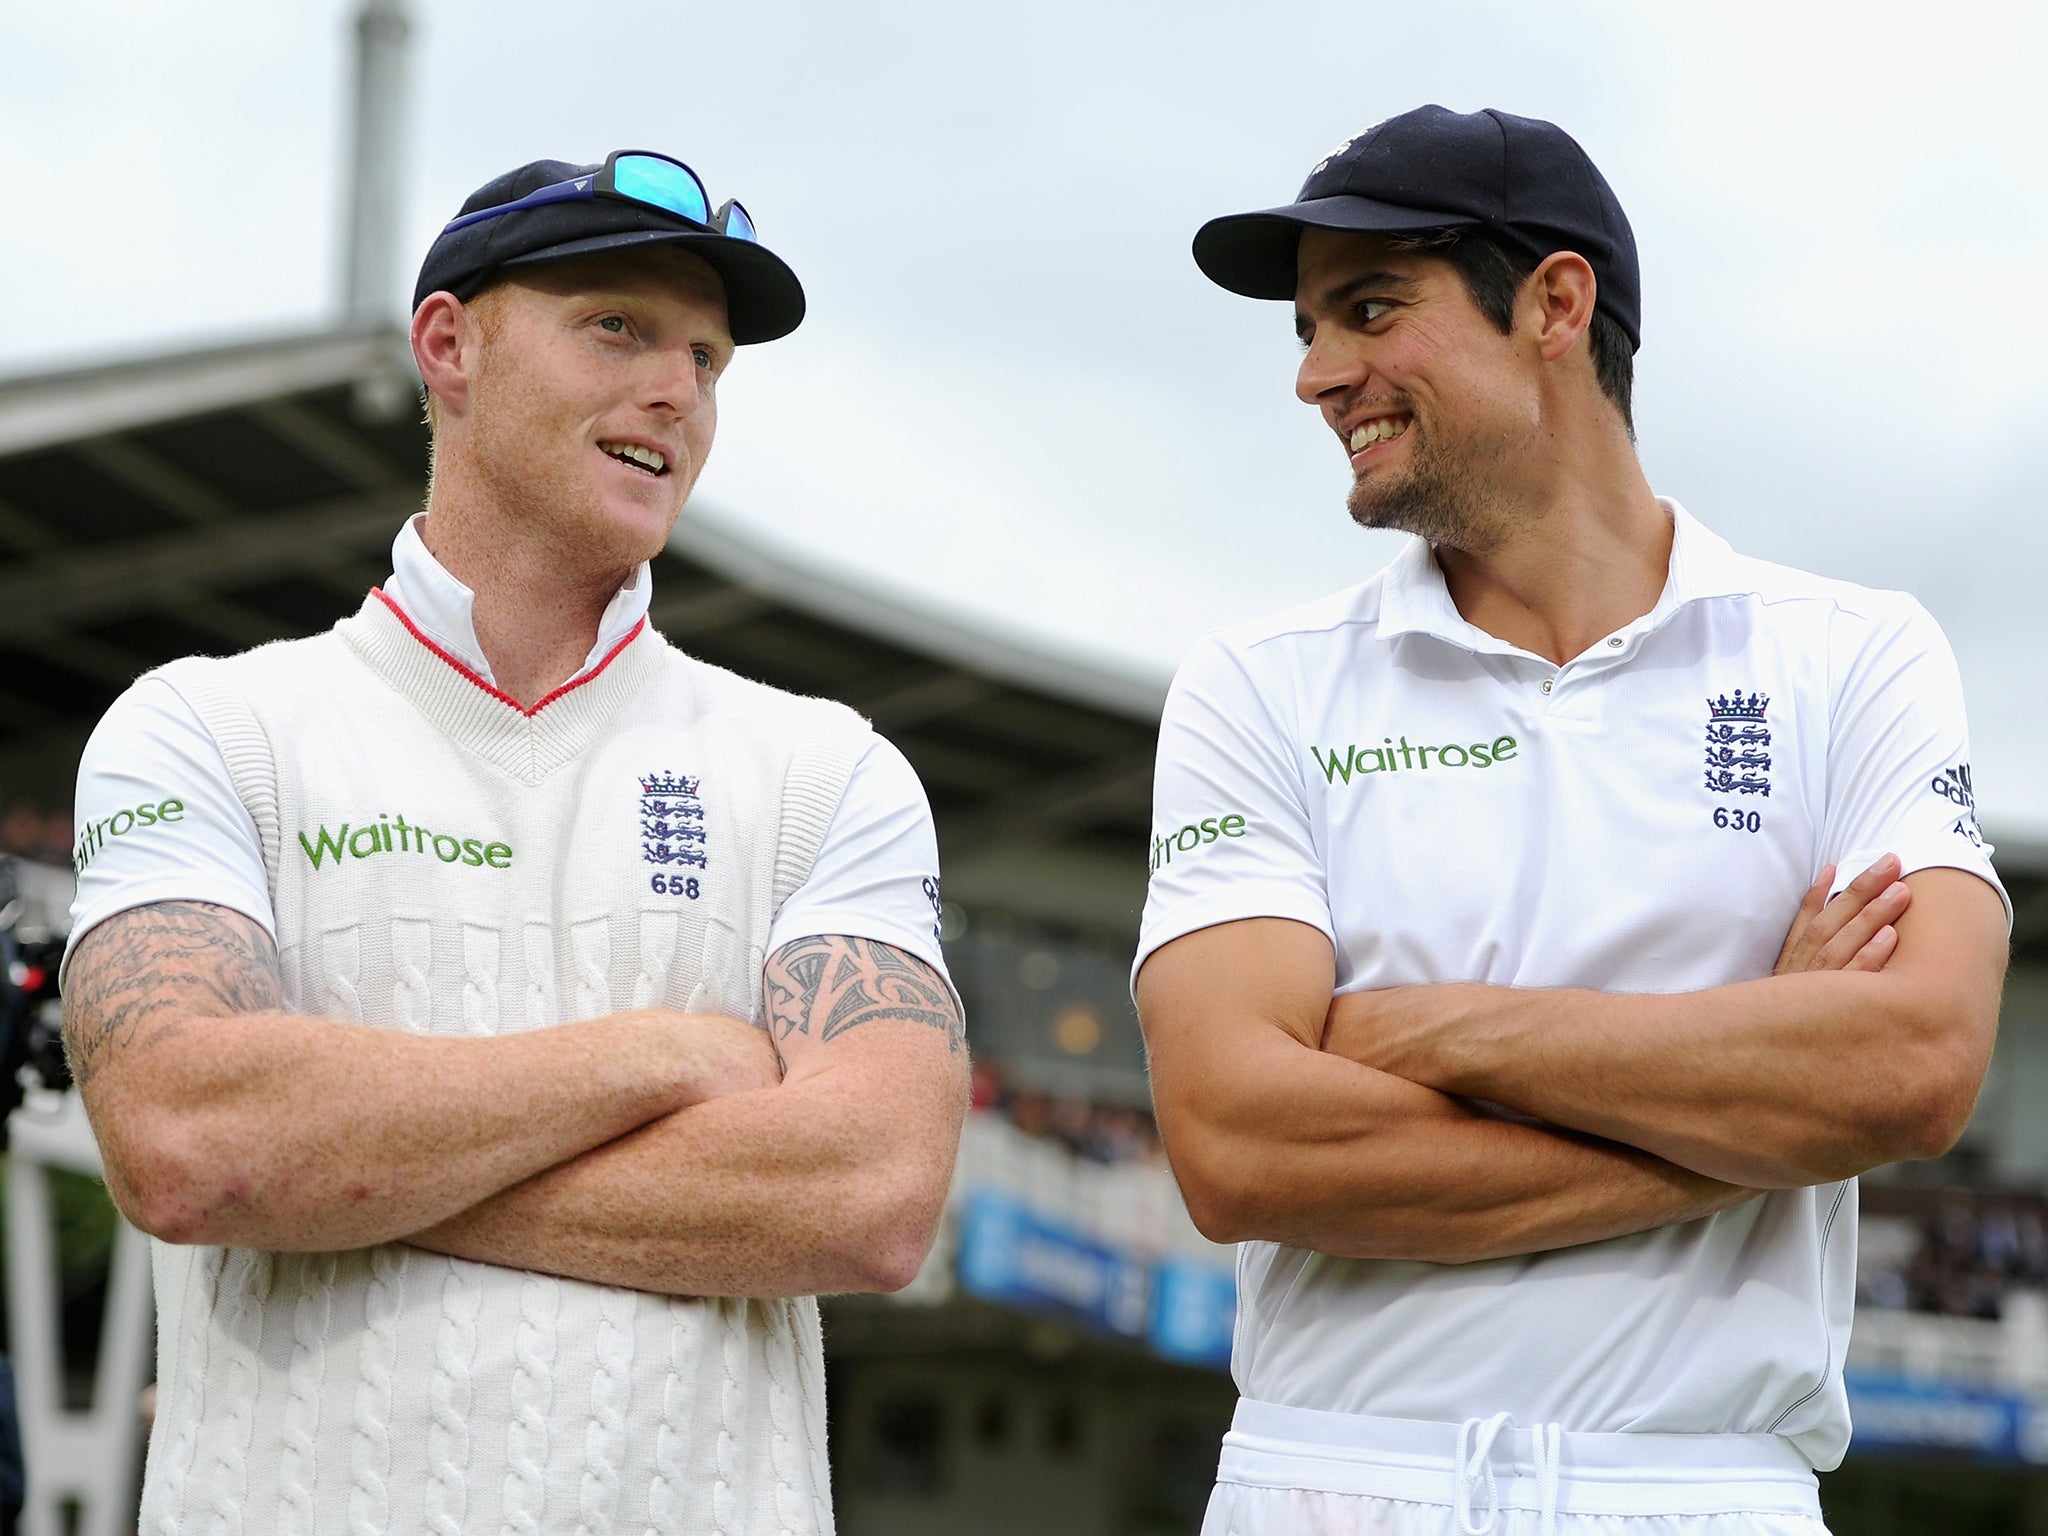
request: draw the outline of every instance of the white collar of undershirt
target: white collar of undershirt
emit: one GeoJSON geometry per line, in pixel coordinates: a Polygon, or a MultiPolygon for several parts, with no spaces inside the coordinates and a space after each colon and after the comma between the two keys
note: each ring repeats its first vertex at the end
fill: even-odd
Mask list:
{"type": "MultiPolygon", "coordinates": [[[[392,574],[383,587],[386,596],[431,641],[494,687],[497,683],[475,634],[473,619],[474,593],[436,561],[417,529],[424,513],[407,520],[394,541],[392,553],[392,574]]],[[[608,604],[600,621],[595,641],[578,671],[567,682],[574,682],[595,669],[627,637],[648,612],[651,599],[651,571],[643,562],[608,604]]]]}

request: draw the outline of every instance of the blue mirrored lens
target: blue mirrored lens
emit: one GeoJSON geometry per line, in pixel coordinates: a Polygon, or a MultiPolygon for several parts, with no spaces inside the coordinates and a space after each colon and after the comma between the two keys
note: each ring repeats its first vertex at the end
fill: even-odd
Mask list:
{"type": "Polygon", "coordinates": [[[709,223],[708,201],[703,187],[688,169],[676,163],[650,156],[623,156],[613,163],[613,188],[621,195],[676,214],[697,223],[709,223]]]}
{"type": "Polygon", "coordinates": [[[724,233],[731,238],[758,243],[758,236],[754,226],[745,209],[735,200],[726,205],[724,233]]]}

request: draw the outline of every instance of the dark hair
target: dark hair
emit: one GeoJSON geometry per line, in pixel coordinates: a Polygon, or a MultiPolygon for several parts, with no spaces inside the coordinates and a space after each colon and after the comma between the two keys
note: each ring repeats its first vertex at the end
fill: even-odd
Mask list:
{"type": "MultiPolygon", "coordinates": [[[[1457,270],[1476,306],[1503,335],[1511,331],[1514,299],[1524,281],[1535,269],[1541,259],[1509,246],[1482,228],[1456,227],[1421,234],[1393,236],[1389,242],[1397,249],[1421,252],[1444,259],[1457,270]]],[[[1632,413],[1633,349],[1621,325],[1597,307],[1588,331],[1591,357],[1600,387],[1619,410],[1632,442],[1635,436],[1632,413]]]]}

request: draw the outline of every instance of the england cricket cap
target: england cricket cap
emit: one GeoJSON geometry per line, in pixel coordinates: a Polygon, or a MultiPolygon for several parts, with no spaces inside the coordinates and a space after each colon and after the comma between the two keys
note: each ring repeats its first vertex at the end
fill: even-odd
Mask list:
{"type": "Polygon", "coordinates": [[[1343,144],[1314,166],[1293,204],[1210,220],[1194,237],[1194,256],[1203,273],[1228,290],[1259,299],[1293,299],[1296,288],[1296,255],[1303,227],[1378,234],[1423,234],[1456,227],[1477,226],[1536,261],[1558,251],[1575,251],[1589,263],[1597,279],[1597,303],[1639,348],[1640,278],[1635,242],[1627,219],[1607,182],[1577,142],[1552,123],[1493,110],[1462,114],[1431,104],[1386,120],[1343,144]]]}
{"type": "MultiPolygon", "coordinates": [[[[414,310],[431,293],[446,290],[466,302],[508,272],[536,264],[656,244],[678,244],[711,265],[724,282],[731,335],[739,345],[774,340],[794,330],[805,314],[805,295],[792,269],[757,241],[731,237],[711,226],[647,204],[611,198],[588,198],[522,208],[440,233],[430,248],[419,272],[413,297],[414,310]]],[[[604,167],[540,159],[484,183],[466,199],[455,219],[511,203],[553,185],[596,174],[604,167]]]]}

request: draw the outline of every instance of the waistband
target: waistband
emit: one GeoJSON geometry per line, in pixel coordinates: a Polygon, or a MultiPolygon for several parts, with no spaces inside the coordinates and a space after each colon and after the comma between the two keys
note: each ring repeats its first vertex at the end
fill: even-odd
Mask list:
{"type": "Polygon", "coordinates": [[[1789,1440],[1773,1435],[1570,1432],[1553,1425],[1514,1426],[1505,1413],[1457,1424],[1336,1413],[1240,1399],[1220,1457],[1218,1481],[1257,1487],[1310,1489],[1456,1507],[1463,1514],[1482,1478],[1488,1505],[1562,1515],[1698,1515],[1752,1512],[1820,1517],[1815,1471],[1789,1440]]]}

